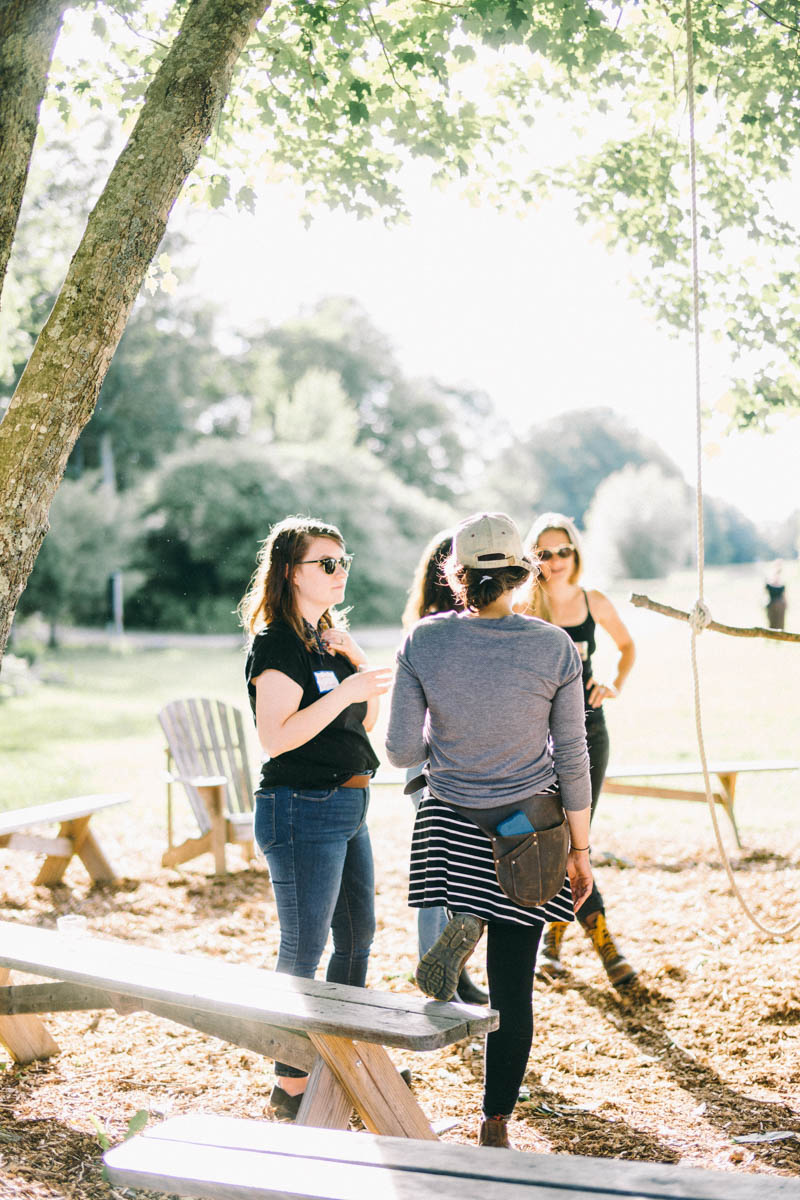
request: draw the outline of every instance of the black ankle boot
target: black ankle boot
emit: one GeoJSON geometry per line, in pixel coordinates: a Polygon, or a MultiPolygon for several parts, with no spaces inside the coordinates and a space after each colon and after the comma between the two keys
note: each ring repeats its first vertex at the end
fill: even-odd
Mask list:
{"type": "Polygon", "coordinates": [[[279,1120],[292,1121],[296,1119],[304,1093],[294,1096],[289,1094],[279,1085],[275,1083],[270,1098],[270,1104],[279,1120]]]}
{"type": "Polygon", "coordinates": [[[466,969],[461,970],[457,990],[457,999],[467,1004],[480,1005],[486,1005],[490,1002],[488,992],[478,985],[472,978],[466,969]]]}

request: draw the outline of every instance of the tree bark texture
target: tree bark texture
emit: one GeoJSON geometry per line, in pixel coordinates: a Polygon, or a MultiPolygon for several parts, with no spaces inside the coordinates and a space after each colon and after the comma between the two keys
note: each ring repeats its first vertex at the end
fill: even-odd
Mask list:
{"type": "Polygon", "coordinates": [[[0,0],[0,297],[25,189],[38,121],[39,109],[45,90],[50,63],[67,0],[0,0]]]}
{"type": "Polygon", "coordinates": [[[215,123],[228,92],[234,65],[270,0],[191,0],[178,35],[148,90],[139,119],[92,213],[53,309],[39,337],[0,427],[0,657],[6,643],[11,620],[46,532],[49,508],[75,441],[92,414],[103,381],[148,268],[161,241],[173,205],[215,123]]]}

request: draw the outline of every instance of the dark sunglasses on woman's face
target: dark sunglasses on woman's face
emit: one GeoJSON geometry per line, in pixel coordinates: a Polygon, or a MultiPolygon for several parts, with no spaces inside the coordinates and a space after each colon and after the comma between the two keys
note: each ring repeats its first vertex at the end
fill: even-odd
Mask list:
{"type": "Polygon", "coordinates": [[[338,565],[348,574],[353,560],[353,554],[346,554],[338,558],[330,557],[325,557],[315,560],[303,560],[299,565],[317,564],[321,565],[326,575],[333,575],[338,565]]]}
{"type": "Polygon", "coordinates": [[[541,561],[546,562],[555,556],[564,559],[569,557],[573,554],[575,547],[571,544],[565,544],[554,549],[536,549],[536,555],[541,561]]]}

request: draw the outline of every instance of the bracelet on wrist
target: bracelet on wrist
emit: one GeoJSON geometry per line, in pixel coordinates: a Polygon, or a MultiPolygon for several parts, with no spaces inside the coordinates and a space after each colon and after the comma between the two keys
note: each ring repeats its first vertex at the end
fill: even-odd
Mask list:
{"type": "Polygon", "coordinates": [[[587,847],[581,848],[575,847],[574,845],[569,848],[573,852],[587,852],[591,850],[591,846],[587,844],[587,847]]]}

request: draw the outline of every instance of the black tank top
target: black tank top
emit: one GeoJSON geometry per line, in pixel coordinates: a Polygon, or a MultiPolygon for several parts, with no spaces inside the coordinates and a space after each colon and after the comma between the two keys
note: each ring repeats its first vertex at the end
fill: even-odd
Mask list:
{"type": "Polygon", "coordinates": [[[586,602],[587,616],[582,622],[576,625],[559,627],[566,632],[575,643],[582,661],[582,674],[584,689],[586,695],[585,712],[593,716],[602,715],[602,707],[595,709],[588,706],[588,684],[592,676],[592,666],[591,657],[596,649],[595,633],[596,623],[590,612],[588,600],[585,589],[583,595],[586,602]]]}

